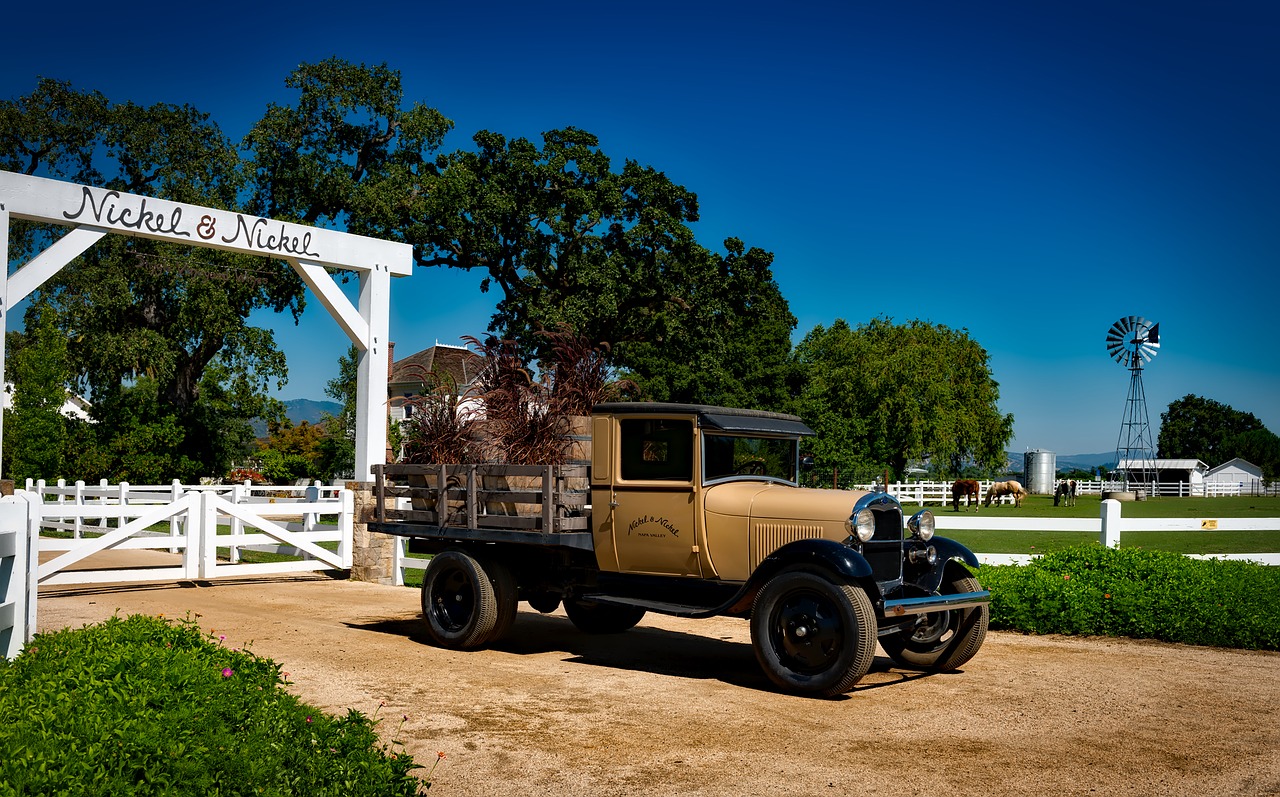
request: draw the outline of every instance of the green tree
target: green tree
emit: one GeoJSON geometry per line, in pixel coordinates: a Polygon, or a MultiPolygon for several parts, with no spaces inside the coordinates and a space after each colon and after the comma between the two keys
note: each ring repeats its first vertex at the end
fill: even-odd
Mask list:
{"type": "Polygon", "coordinates": [[[415,191],[397,228],[414,247],[418,264],[481,271],[481,291],[496,287],[502,292],[489,328],[500,337],[518,342],[523,359],[543,363],[550,358],[541,331],[567,326],[608,350],[611,361],[639,386],[642,398],[775,407],[784,398],[790,333],[796,323],[771,274],[772,255],[729,238],[722,256],[698,244],[689,225],[698,219],[697,196],[656,169],[627,160],[617,173],[593,134],[573,127],[544,133],[541,148],[525,138],[509,139],[487,130],[474,136],[475,151],[460,151],[442,158],[429,190],[415,191]]]}
{"type": "Polygon", "coordinates": [[[1213,467],[1238,456],[1229,443],[1237,436],[1252,431],[1266,430],[1261,421],[1251,413],[1236,410],[1215,400],[1190,394],[1172,402],[1161,416],[1161,425],[1157,440],[1157,456],[1161,458],[1182,458],[1199,459],[1213,467]]]}
{"type": "MultiPolygon", "coordinates": [[[[142,472],[185,478],[223,472],[230,461],[227,452],[242,445],[248,419],[279,413],[278,403],[265,397],[271,381],[282,384],[288,371],[270,330],[249,326],[247,319],[257,309],[300,314],[305,296],[300,278],[284,263],[211,250],[199,250],[137,238],[107,236],[37,292],[57,315],[57,323],[71,341],[68,351],[75,383],[87,389],[98,425],[91,434],[100,444],[92,460],[122,478],[151,481],[142,472]],[[160,456],[171,456],[175,470],[166,474],[125,453],[146,439],[173,446],[160,456]]],[[[144,107],[128,103],[111,105],[100,94],[76,92],[66,84],[43,80],[31,96],[0,104],[0,165],[23,172],[71,179],[121,191],[235,210],[245,183],[238,152],[208,117],[191,107],[162,104],[144,107]],[[67,115],[64,105],[84,113],[80,118],[67,115]]],[[[35,249],[63,232],[62,228],[25,227],[15,246],[18,256],[31,256],[35,249]]]]}
{"type": "Polygon", "coordinates": [[[571,127],[543,133],[541,145],[485,130],[475,135],[472,149],[436,155],[452,122],[419,102],[405,110],[399,71],[331,59],[299,67],[286,82],[299,93],[290,106],[272,106],[244,141],[252,154],[253,210],[258,215],[344,225],[350,231],[409,242],[419,265],[477,270],[482,291],[501,291],[489,330],[501,338],[516,341],[526,362],[547,362],[547,340],[539,333],[567,325],[610,351],[611,362],[645,386],[642,397],[776,407],[787,395],[789,337],[795,323],[769,269],[773,256],[730,238],[722,256],[698,244],[689,225],[698,219],[697,196],[657,170],[627,159],[617,172],[593,134],[571,127]]]}
{"type": "Polygon", "coordinates": [[[71,421],[61,411],[68,394],[69,368],[66,337],[55,325],[54,312],[44,304],[33,305],[25,333],[10,333],[6,380],[13,386],[12,409],[5,409],[3,474],[20,482],[28,478],[52,480],[69,475],[64,465],[71,421]]]}
{"type": "Polygon", "coordinates": [[[916,320],[899,325],[883,317],[853,328],[841,319],[828,328],[819,326],[810,331],[796,348],[796,361],[802,372],[802,384],[793,408],[818,434],[812,445],[819,479],[826,483],[838,469],[842,482],[867,480],[886,468],[900,478],[910,460],[930,459],[950,463],[951,472],[958,472],[965,460],[974,459],[980,466],[994,468],[1004,463],[1006,446],[1012,435],[1013,416],[998,412],[999,385],[992,377],[987,352],[965,332],[916,320]]]}
{"type": "Polygon", "coordinates": [[[394,229],[401,206],[414,200],[410,192],[423,186],[423,178],[435,174],[434,153],[453,124],[439,112],[419,103],[404,111],[400,72],[384,65],[370,67],[332,58],[313,64],[302,64],[284,82],[299,93],[293,106],[271,105],[243,141],[250,154],[253,187],[250,208],[256,215],[323,225],[338,225],[355,234],[386,233],[394,229]]]}

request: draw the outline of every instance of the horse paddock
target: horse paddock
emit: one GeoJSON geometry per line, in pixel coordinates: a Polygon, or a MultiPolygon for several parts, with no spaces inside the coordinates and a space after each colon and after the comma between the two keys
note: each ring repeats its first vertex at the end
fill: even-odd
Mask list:
{"type": "Polygon", "coordinates": [[[82,626],[120,612],[196,618],[204,629],[281,663],[300,698],[332,713],[380,710],[388,736],[408,716],[398,737],[421,763],[446,752],[431,793],[458,795],[815,795],[1053,794],[1236,795],[1280,794],[1280,655],[1099,638],[1034,637],[994,632],[962,673],[924,674],[897,667],[884,655],[852,693],[836,701],[801,698],[774,692],[751,652],[747,622],[731,619],[685,620],[649,614],[631,633],[593,637],[578,632],[560,612],[541,616],[523,605],[510,636],[493,649],[461,654],[428,646],[419,627],[418,592],[309,574],[167,584],[42,587],[38,607],[40,630],[82,626]]]}

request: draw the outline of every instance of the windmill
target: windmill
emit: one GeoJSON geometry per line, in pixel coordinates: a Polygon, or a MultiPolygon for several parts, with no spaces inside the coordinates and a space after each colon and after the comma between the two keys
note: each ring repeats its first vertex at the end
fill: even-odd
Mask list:
{"type": "Polygon", "coordinates": [[[1151,432],[1142,377],[1143,366],[1154,358],[1159,348],[1159,325],[1139,316],[1127,316],[1116,321],[1109,329],[1106,338],[1107,351],[1117,363],[1128,368],[1130,372],[1130,380],[1123,418],[1116,449],[1116,470],[1125,470],[1127,479],[1131,479],[1135,473],[1142,473],[1141,480],[1155,481],[1155,447],[1151,432]]]}

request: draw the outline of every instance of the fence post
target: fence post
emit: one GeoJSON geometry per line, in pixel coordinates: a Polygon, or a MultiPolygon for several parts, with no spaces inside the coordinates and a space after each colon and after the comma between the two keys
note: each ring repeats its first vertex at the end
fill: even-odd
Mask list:
{"type": "Polygon", "coordinates": [[[199,500],[196,504],[198,515],[193,526],[188,532],[188,546],[192,545],[192,537],[196,537],[198,541],[199,559],[198,577],[203,579],[213,577],[216,568],[217,524],[218,513],[213,494],[201,491],[199,500]]]}
{"type": "Polygon", "coordinates": [[[204,538],[201,531],[203,524],[202,512],[204,507],[203,502],[203,491],[185,492],[180,499],[188,503],[181,523],[185,539],[185,545],[182,553],[185,578],[193,580],[200,577],[204,552],[203,543],[204,538]]]}
{"type": "MultiPolygon", "coordinates": [[[[170,532],[171,542],[170,553],[175,555],[178,551],[176,541],[180,535],[179,530],[180,519],[175,515],[169,519],[170,532]]],[[[173,479],[171,486],[171,502],[176,503],[183,495],[182,485],[178,479],[173,479]]]]}
{"type": "Polygon", "coordinates": [[[34,631],[34,593],[30,588],[30,561],[27,554],[30,543],[27,501],[20,497],[5,497],[0,505],[0,655],[11,660],[18,655],[34,631]]]}
{"type": "MultiPolygon", "coordinates": [[[[107,497],[109,486],[109,481],[105,478],[101,478],[99,484],[100,491],[97,498],[97,503],[101,505],[107,504],[107,497]]],[[[105,530],[108,526],[108,518],[104,515],[98,519],[98,527],[105,530]]]]}
{"type": "MultiPolygon", "coordinates": [[[[82,480],[76,480],[75,487],[74,504],[77,510],[81,509],[84,505],[84,498],[85,482],[82,480]]],[[[74,526],[73,531],[73,539],[81,539],[83,530],[83,514],[78,511],[73,521],[74,526]]]]}
{"type": "MultiPolygon", "coordinates": [[[[231,503],[237,505],[248,502],[249,488],[251,483],[247,480],[242,484],[237,484],[232,488],[231,497],[231,503]]],[[[243,522],[232,515],[229,519],[229,530],[231,535],[238,536],[243,532],[243,522]]],[[[228,563],[239,563],[239,548],[234,545],[229,545],[228,563]]],[[[216,525],[213,530],[216,532],[216,525]]]]}
{"type": "MultiPolygon", "coordinates": [[[[314,512],[308,512],[303,514],[302,521],[302,528],[304,532],[314,531],[318,520],[318,513],[314,512]]],[[[320,500],[319,482],[314,485],[308,486],[305,491],[304,500],[308,503],[314,503],[320,500]]]]}
{"type": "Polygon", "coordinates": [[[1101,528],[1100,541],[1104,546],[1113,548],[1118,547],[1119,543],[1121,527],[1121,503],[1114,499],[1106,499],[1101,502],[1101,528]]]}
{"type": "Polygon", "coordinates": [[[338,551],[343,569],[351,570],[353,563],[354,524],[355,517],[354,510],[354,493],[348,489],[343,489],[338,492],[339,506],[338,523],[340,539],[338,551]]]}

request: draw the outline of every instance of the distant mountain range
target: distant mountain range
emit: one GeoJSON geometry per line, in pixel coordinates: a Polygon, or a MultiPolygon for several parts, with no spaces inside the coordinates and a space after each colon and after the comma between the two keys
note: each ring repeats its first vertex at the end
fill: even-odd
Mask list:
{"type": "MultiPolygon", "coordinates": [[[[342,403],[328,400],[293,399],[283,402],[285,406],[286,416],[294,425],[299,425],[303,422],[313,425],[322,421],[326,414],[335,416],[342,411],[342,403]]],[[[265,437],[267,433],[267,426],[265,421],[255,419],[252,423],[254,434],[259,437],[265,437]]]]}

